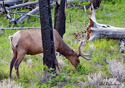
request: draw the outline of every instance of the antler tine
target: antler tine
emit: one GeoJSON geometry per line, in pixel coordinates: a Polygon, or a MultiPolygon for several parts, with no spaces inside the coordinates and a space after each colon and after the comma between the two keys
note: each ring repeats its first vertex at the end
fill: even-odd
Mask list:
{"type": "Polygon", "coordinates": [[[80,56],[86,59],[87,60],[91,60],[91,58],[86,57],[89,56],[89,55],[82,52],[82,46],[86,45],[86,41],[84,40],[83,42],[82,40],[79,46],[79,56],[80,56]]]}

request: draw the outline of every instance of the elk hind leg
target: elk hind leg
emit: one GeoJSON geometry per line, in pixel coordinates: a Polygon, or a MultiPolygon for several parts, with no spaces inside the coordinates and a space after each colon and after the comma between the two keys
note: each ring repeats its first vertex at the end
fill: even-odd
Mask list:
{"type": "Polygon", "coordinates": [[[11,78],[11,77],[13,66],[17,58],[17,53],[15,52],[13,52],[13,57],[10,63],[10,69],[9,78],[11,78]]]}
{"type": "Polygon", "coordinates": [[[19,53],[18,51],[17,59],[15,63],[15,68],[17,77],[19,78],[19,70],[18,72],[19,68],[18,70],[20,64],[24,58],[26,53],[24,51],[20,51],[19,53]]]}

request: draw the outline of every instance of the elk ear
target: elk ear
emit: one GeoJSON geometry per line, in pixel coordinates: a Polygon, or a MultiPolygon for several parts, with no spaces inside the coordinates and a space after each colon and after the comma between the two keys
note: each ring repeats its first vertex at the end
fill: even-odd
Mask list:
{"type": "Polygon", "coordinates": [[[80,56],[86,59],[87,60],[91,60],[91,58],[86,57],[89,56],[89,55],[82,52],[82,46],[86,45],[86,41],[81,41],[80,45],[79,46],[79,52],[78,56],[80,56]]]}

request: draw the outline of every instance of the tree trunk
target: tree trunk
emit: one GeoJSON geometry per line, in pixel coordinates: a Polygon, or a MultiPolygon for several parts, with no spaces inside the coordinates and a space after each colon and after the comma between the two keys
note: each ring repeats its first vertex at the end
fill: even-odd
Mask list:
{"type": "Polygon", "coordinates": [[[87,28],[88,38],[90,41],[95,39],[105,37],[109,39],[111,38],[114,39],[125,39],[125,28],[121,28],[115,27],[109,25],[101,24],[97,23],[95,15],[95,13],[93,5],[91,5],[91,9],[90,16],[91,14],[90,18],[90,22],[87,28]]]}
{"type": "Polygon", "coordinates": [[[124,50],[125,46],[124,48],[125,44],[125,39],[121,39],[120,42],[120,46],[119,51],[123,53],[124,53],[124,50]]]}
{"type": "MultiPolygon", "coordinates": [[[[108,26],[110,27],[102,26],[105,28],[91,28],[92,33],[90,35],[89,41],[90,39],[90,41],[96,39],[106,37],[104,38],[111,39],[125,39],[125,28],[118,28],[112,27],[108,26]]],[[[96,24],[95,23],[95,25],[96,25],[96,24]]]]}
{"type": "Polygon", "coordinates": [[[48,66],[49,69],[51,67],[54,68],[54,71],[56,69],[55,64],[55,58],[56,60],[54,46],[53,36],[52,21],[51,17],[50,4],[50,0],[39,0],[39,4],[40,14],[41,28],[41,32],[42,36],[40,37],[42,37],[43,51],[44,51],[43,56],[43,64],[48,66]]]}
{"type": "Polygon", "coordinates": [[[97,23],[95,15],[95,13],[93,5],[91,5],[90,18],[89,24],[86,31],[87,33],[87,37],[90,41],[93,40],[100,38],[103,38],[104,37],[108,39],[120,39],[120,46],[119,50],[120,52],[124,52],[125,40],[125,28],[121,28],[115,27],[109,25],[101,24],[97,23]]]}
{"type": "Polygon", "coordinates": [[[55,11],[55,15],[54,22],[55,22],[54,25],[54,29],[56,29],[62,38],[65,32],[65,22],[66,18],[65,13],[65,0],[61,0],[60,6],[57,1],[56,3],[55,11]]]}

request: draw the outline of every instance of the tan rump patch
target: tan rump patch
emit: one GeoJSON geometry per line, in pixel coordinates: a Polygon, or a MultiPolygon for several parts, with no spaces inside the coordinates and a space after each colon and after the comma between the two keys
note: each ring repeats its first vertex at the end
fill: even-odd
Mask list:
{"type": "Polygon", "coordinates": [[[20,38],[20,31],[16,32],[13,36],[13,38],[11,42],[12,42],[14,48],[15,47],[16,47],[20,38]]]}

